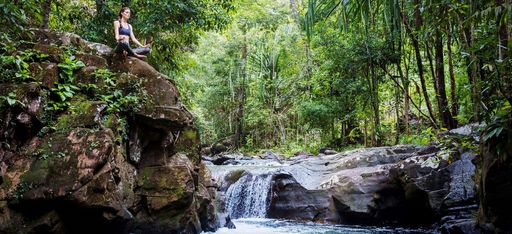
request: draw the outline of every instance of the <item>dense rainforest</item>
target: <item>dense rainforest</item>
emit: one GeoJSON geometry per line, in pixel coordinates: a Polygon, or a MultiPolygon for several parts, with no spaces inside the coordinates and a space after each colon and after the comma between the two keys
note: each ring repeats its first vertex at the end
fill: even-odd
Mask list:
{"type": "Polygon", "coordinates": [[[333,1],[329,0],[287,1],[260,1],[235,1],[231,24],[223,32],[207,32],[201,36],[194,51],[189,53],[188,65],[179,82],[187,92],[187,100],[199,119],[204,139],[212,142],[231,135],[234,145],[247,149],[276,148],[292,153],[301,149],[315,151],[326,146],[338,149],[355,145],[374,146],[404,143],[424,144],[436,138],[437,133],[470,123],[500,121],[510,113],[511,94],[510,59],[510,2],[502,1],[333,1]]]}
{"type": "Polygon", "coordinates": [[[0,6],[0,233],[196,233],[222,231],[239,227],[235,232],[274,233],[282,227],[287,234],[295,228],[298,233],[339,232],[361,229],[366,233],[379,233],[399,227],[405,233],[511,233],[512,156],[512,0],[192,0],[155,1],[135,0],[1,0],[0,6]],[[129,23],[140,42],[152,41],[148,57],[135,57],[117,52],[114,25],[124,5],[130,9],[129,23]]]}
{"type": "MultiPolygon", "coordinates": [[[[131,6],[133,14],[131,22],[139,38],[154,37],[155,41],[149,62],[175,79],[183,94],[185,104],[190,107],[197,119],[203,142],[211,144],[228,138],[234,147],[250,151],[273,148],[288,152],[304,149],[316,151],[321,147],[342,148],[359,145],[373,146],[409,143],[424,144],[435,138],[436,133],[470,123],[498,121],[510,113],[511,92],[510,59],[512,53],[509,49],[511,6],[509,1],[403,1],[395,0],[373,1],[296,0],[284,1],[207,0],[159,2],[145,1],[89,1],[27,0],[2,3],[2,46],[4,52],[13,49],[16,33],[24,28],[38,27],[75,32],[87,40],[113,45],[112,23],[117,17],[117,10],[122,6],[131,6]]],[[[21,70],[2,79],[23,79],[24,57],[18,56],[13,60],[21,70]]]]}

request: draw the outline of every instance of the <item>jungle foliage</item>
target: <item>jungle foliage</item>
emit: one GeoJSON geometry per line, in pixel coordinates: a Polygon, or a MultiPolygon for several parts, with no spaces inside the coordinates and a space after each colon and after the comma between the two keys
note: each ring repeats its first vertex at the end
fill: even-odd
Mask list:
{"type": "MultiPolygon", "coordinates": [[[[501,121],[510,117],[512,98],[511,2],[503,0],[484,1],[468,0],[271,0],[190,0],[163,1],[121,0],[20,0],[0,2],[0,22],[6,30],[0,33],[0,51],[3,55],[0,68],[7,74],[0,79],[28,80],[26,63],[40,55],[33,51],[11,54],[6,52],[16,49],[9,47],[23,29],[30,27],[40,27],[77,33],[86,39],[114,46],[112,24],[121,6],[129,6],[132,11],[131,23],[138,38],[154,37],[153,51],[149,58],[151,64],[177,81],[183,99],[196,117],[204,142],[213,143],[229,137],[239,149],[252,150],[272,148],[290,152],[306,149],[314,152],[325,146],[339,149],[358,145],[373,146],[406,143],[424,144],[435,139],[438,132],[475,122],[487,122],[492,127],[484,138],[496,137],[502,132],[501,121]]],[[[2,96],[2,103],[10,106],[14,102],[10,96],[2,96]]]]}

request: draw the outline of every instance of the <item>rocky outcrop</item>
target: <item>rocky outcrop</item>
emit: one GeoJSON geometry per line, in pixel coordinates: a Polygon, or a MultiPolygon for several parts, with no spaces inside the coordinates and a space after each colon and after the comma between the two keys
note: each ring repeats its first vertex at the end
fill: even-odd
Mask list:
{"type": "Polygon", "coordinates": [[[512,200],[510,199],[512,194],[512,185],[511,181],[512,175],[512,120],[508,119],[499,125],[488,128],[486,134],[488,134],[493,131],[496,133],[498,128],[502,128],[499,134],[495,134],[487,139],[481,146],[481,151],[482,155],[479,186],[480,208],[479,206],[478,220],[480,225],[490,232],[499,233],[512,233],[512,213],[510,212],[512,208],[512,200]]]}
{"type": "Polygon", "coordinates": [[[273,174],[272,182],[270,203],[267,216],[270,218],[276,218],[295,219],[317,221],[324,221],[337,222],[338,218],[337,214],[331,210],[335,207],[331,207],[331,199],[328,194],[317,190],[308,190],[301,186],[291,175],[282,173],[273,174]]]}
{"type": "MultiPolygon", "coordinates": [[[[428,227],[436,223],[443,225],[446,230],[451,229],[461,223],[469,223],[472,228],[476,230],[475,222],[472,218],[476,210],[475,187],[474,178],[476,167],[472,161],[477,155],[467,150],[454,151],[455,147],[447,147],[443,150],[436,146],[421,147],[409,146],[394,146],[357,150],[334,155],[299,161],[288,169],[308,191],[321,191],[332,199],[324,206],[330,212],[335,212],[325,217],[338,217],[337,222],[346,224],[418,226],[428,227]]],[[[302,200],[314,207],[318,207],[315,202],[311,202],[303,188],[298,187],[292,191],[285,191],[291,193],[305,194],[302,200]]]]}
{"type": "MultiPolygon", "coordinates": [[[[476,233],[483,232],[477,226],[475,218],[478,210],[475,177],[479,157],[474,150],[478,143],[472,137],[475,133],[468,135],[450,133],[440,137],[440,143],[424,146],[401,145],[395,146],[359,149],[331,155],[322,154],[316,157],[293,157],[286,160],[268,159],[238,160],[237,167],[244,168],[244,176],[233,176],[240,174],[233,169],[227,173],[219,173],[221,192],[233,190],[233,186],[243,187],[245,175],[253,173],[253,179],[259,176],[261,180],[271,175],[266,217],[344,224],[397,226],[430,228],[435,226],[444,233],[476,233]]],[[[255,188],[244,185],[251,190],[237,193],[241,196],[253,196],[255,192],[264,193],[265,186],[261,185],[255,188]]],[[[227,206],[231,214],[237,215],[246,213],[241,206],[227,206]]],[[[252,185],[256,179],[248,180],[252,185]]],[[[246,199],[235,197],[240,200],[246,199]]]]}
{"type": "Polygon", "coordinates": [[[88,42],[73,34],[34,29],[22,35],[35,43],[25,46],[49,55],[44,59],[30,64],[31,77],[26,83],[10,84],[0,83],[0,95],[5,96],[14,92],[17,103],[1,110],[0,130],[2,131],[0,153],[0,233],[47,233],[198,233],[203,230],[212,231],[218,227],[213,201],[216,197],[216,187],[207,169],[200,159],[199,137],[192,114],[181,104],[178,90],[173,82],[144,61],[128,57],[118,57],[110,53],[111,49],[104,45],[88,42]],[[88,83],[98,88],[92,90],[83,88],[72,96],[65,110],[49,110],[46,105],[54,99],[51,95],[61,72],[56,66],[61,62],[63,50],[65,46],[72,46],[79,51],[75,56],[86,66],[75,72],[75,85],[82,87],[88,83]],[[120,112],[113,111],[112,99],[92,100],[100,94],[106,96],[119,91],[123,97],[138,92],[142,105],[130,106],[120,112]],[[108,79],[115,80],[115,88],[102,77],[95,74],[98,69],[107,69],[114,73],[108,79]]]}

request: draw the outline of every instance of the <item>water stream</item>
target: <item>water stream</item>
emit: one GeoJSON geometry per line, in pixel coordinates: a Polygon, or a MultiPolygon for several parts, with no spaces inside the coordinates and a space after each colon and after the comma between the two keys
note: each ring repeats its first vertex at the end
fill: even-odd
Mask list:
{"type": "Polygon", "coordinates": [[[429,230],[422,230],[420,229],[414,230],[399,228],[367,227],[339,225],[331,225],[308,222],[300,222],[284,220],[280,220],[260,218],[244,218],[232,220],[236,226],[236,229],[221,228],[214,233],[217,234],[418,234],[433,233],[429,230]]]}
{"type": "Polygon", "coordinates": [[[286,220],[266,219],[267,210],[271,191],[272,175],[277,172],[285,172],[294,175],[301,184],[305,187],[310,187],[319,186],[318,182],[310,181],[317,179],[318,175],[310,170],[285,163],[281,163],[273,160],[240,160],[238,165],[225,165],[221,166],[211,165],[208,166],[211,171],[214,178],[219,182],[223,182],[225,176],[231,172],[243,170],[242,176],[225,191],[220,197],[224,200],[225,211],[231,218],[237,229],[220,228],[215,234],[222,234],[240,233],[247,234],[265,234],[269,233],[282,234],[296,233],[305,234],[321,234],[362,233],[366,234],[383,233],[432,233],[432,230],[415,230],[378,227],[369,227],[323,224],[286,220]]]}
{"type": "Polygon", "coordinates": [[[225,195],[227,203],[227,210],[232,218],[251,218],[249,217],[265,218],[268,204],[268,195],[270,190],[272,175],[270,174],[246,174],[237,181],[237,182],[230,186],[225,195]]]}

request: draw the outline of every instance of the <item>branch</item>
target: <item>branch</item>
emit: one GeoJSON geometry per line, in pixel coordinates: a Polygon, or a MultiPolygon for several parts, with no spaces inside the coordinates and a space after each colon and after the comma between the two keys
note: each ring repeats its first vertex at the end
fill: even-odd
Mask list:
{"type": "Polygon", "coordinates": [[[380,66],[383,70],[394,82],[401,90],[404,93],[421,115],[427,118],[435,128],[438,128],[437,124],[427,115],[421,111],[421,110],[410,96],[400,84],[392,74],[388,71],[384,65],[380,64],[380,66]]]}

